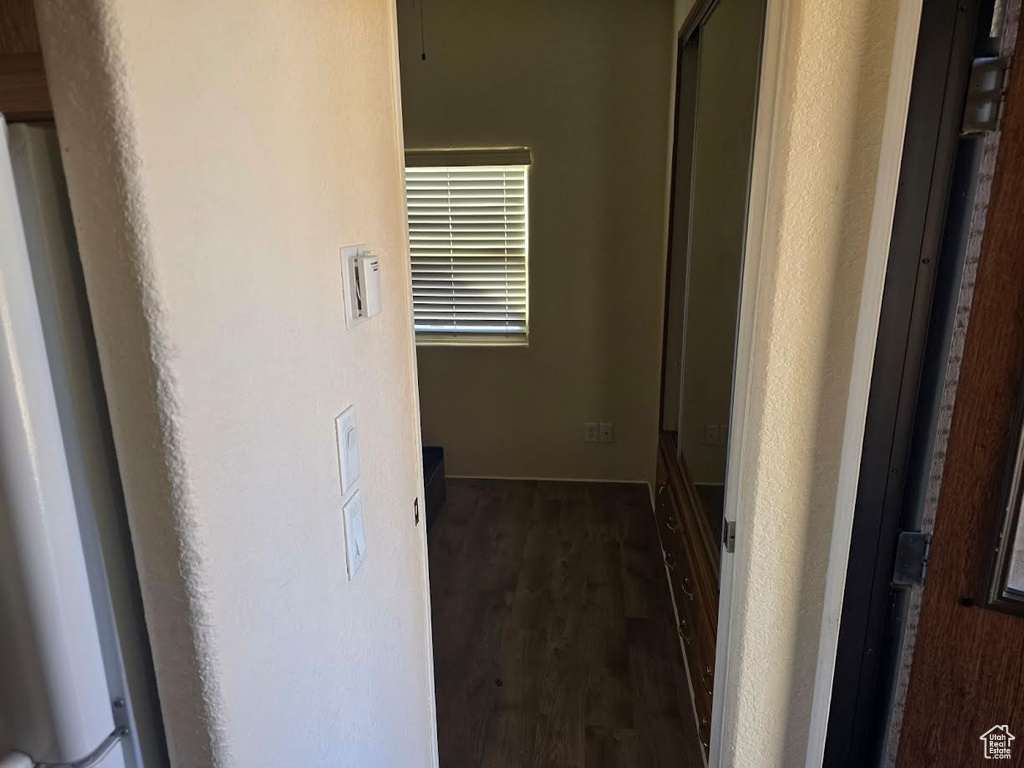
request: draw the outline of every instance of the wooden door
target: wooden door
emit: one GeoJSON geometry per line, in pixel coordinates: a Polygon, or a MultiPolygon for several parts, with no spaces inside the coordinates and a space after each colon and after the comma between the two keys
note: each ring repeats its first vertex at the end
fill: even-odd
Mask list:
{"type": "Polygon", "coordinates": [[[944,468],[899,741],[897,765],[901,768],[988,765],[981,736],[994,726],[1006,725],[1016,737],[1011,763],[1024,761],[1024,619],[980,606],[979,599],[990,563],[1007,460],[1014,447],[1014,416],[1024,372],[1024,51],[1018,36],[982,244],[949,433],[944,468]]]}

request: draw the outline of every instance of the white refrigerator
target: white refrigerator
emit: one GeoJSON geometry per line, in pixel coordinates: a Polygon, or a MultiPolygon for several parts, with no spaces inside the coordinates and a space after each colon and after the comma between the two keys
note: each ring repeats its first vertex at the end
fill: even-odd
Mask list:
{"type": "Polygon", "coordinates": [[[167,764],[157,696],[106,403],[62,168],[59,142],[53,127],[5,124],[0,120],[0,367],[0,768],[61,765],[109,768],[158,768],[167,764]]]}

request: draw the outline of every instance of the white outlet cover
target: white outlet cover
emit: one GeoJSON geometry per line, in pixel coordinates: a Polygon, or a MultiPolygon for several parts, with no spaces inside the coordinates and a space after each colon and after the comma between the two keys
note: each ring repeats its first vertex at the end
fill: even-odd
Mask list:
{"type": "Polygon", "coordinates": [[[337,446],[342,496],[346,495],[358,480],[360,475],[358,440],[356,426],[354,405],[350,405],[335,420],[337,446]]]}
{"type": "Polygon", "coordinates": [[[587,422],[585,425],[585,431],[584,438],[586,443],[594,443],[598,442],[598,424],[593,422],[587,422]]]}
{"type": "Polygon", "coordinates": [[[612,443],[614,440],[614,427],[612,423],[599,423],[599,439],[601,443],[612,443]]]}
{"type": "Polygon", "coordinates": [[[716,446],[719,441],[718,425],[709,424],[705,424],[704,431],[704,446],[716,446]]]}
{"type": "Polygon", "coordinates": [[[352,580],[367,557],[367,545],[364,525],[362,500],[360,491],[356,491],[343,508],[347,561],[348,580],[352,580]]]}

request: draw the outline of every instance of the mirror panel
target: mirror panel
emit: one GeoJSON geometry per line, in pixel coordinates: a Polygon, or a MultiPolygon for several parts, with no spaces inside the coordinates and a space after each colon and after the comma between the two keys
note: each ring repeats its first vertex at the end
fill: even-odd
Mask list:
{"type": "Polygon", "coordinates": [[[701,30],[694,143],[686,287],[679,431],[680,456],[714,531],[721,527],[729,430],[735,343],[763,19],[762,0],[721,0],[701,30]]]}

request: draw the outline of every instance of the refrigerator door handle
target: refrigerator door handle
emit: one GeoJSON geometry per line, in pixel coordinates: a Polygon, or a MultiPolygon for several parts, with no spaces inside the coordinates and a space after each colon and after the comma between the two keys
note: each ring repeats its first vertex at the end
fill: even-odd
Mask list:
{"type": "MultiPolygon", "coordinates": [[[[113,750],[116,745],[129,735],[129,730],[125,727],[118,726],[104,739],[96,749],[76,761],[60,763],[28,763],[34,768],[95,768],[100,765],[102,760],[113,750]]],[[[5,763],[0,763],[0,768],[4,768],[5,763]]]]}

